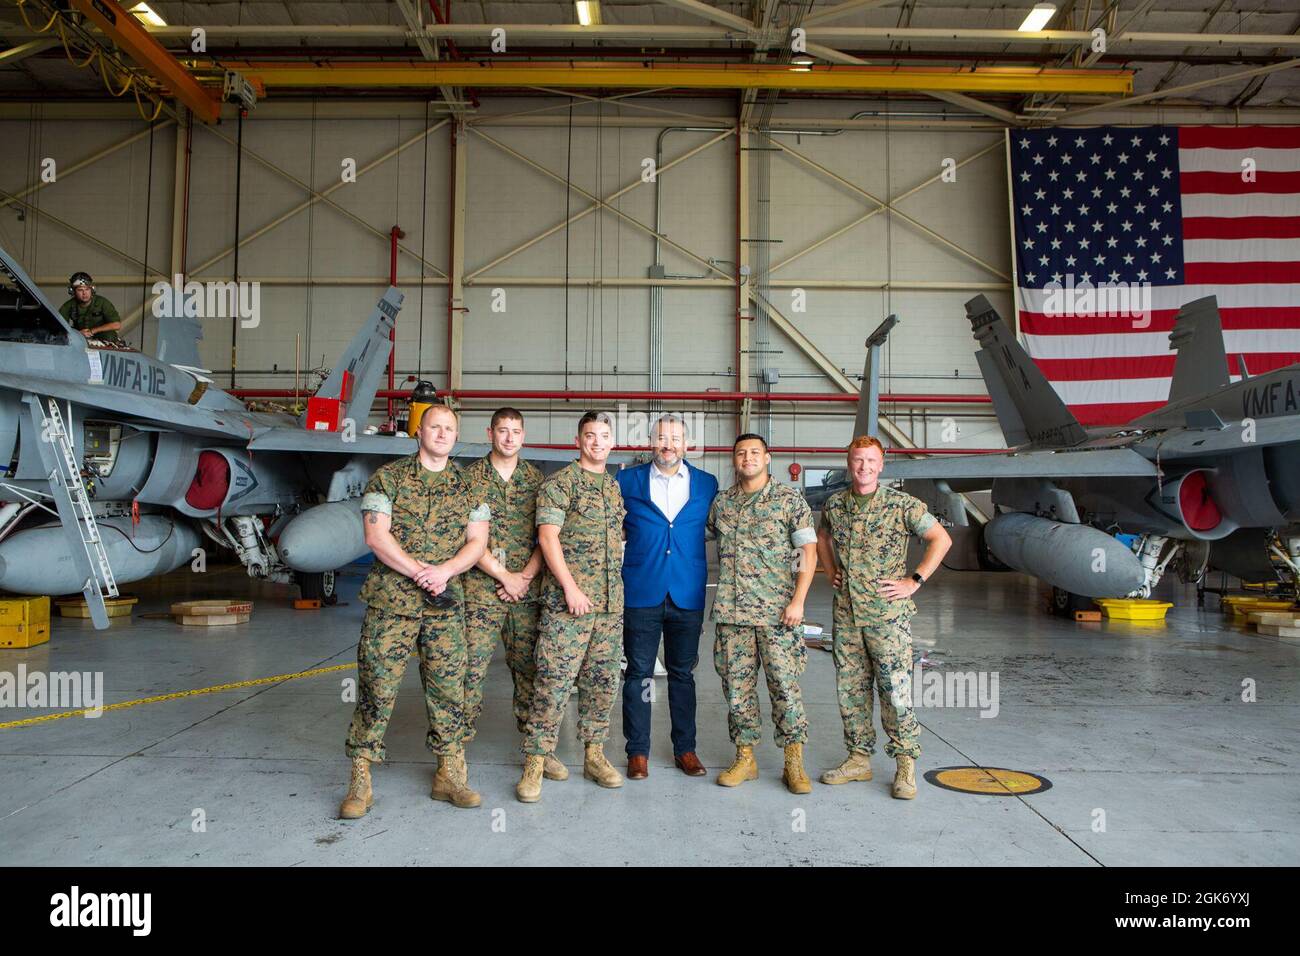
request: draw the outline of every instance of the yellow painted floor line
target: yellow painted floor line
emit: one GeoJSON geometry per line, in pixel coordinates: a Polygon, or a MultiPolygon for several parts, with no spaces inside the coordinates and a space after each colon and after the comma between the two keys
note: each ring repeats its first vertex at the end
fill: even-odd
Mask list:
{"type": "MultiPolygon", "coordinates": [[[[102,708],[103,712],[126,709],[146,704],[220,692],[246,687],[316,676],[327,673],[356,668],[356,663],[350,663],[248,680],[177,692],[106,705],[102,708]]],[[[0,730],[18,728],[71,717],[81,716],[92,711],[92,707],[69,711],[0,723],[0,730]]]]}

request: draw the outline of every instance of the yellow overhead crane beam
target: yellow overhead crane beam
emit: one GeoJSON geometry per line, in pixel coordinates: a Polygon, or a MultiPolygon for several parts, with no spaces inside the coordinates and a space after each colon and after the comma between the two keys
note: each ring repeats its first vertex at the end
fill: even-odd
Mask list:
{"type": "Polygon", "coordinates": [[[481,87],[760,89],[823,91],[942,91],[972,93],[1132,94],[1131,71],[996,67],[909,67],[830,65],[801,67],[773,64],[677,64],[589,62],[519,62],[459,61],[455,62],[393,62],[364,64],[266,63],[226,64],[269,88],[371,88],[456,86],[481,87]]]}

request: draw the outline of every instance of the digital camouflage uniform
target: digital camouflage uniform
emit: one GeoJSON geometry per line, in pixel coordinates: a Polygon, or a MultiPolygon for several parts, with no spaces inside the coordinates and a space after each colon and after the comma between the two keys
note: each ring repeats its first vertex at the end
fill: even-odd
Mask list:
{"type": "Polygon", "coordinates": [[[622,529],[625,511],[619,486],[613,474],[586,472],[577,461],[546,479],[538,493],[536,523],[560,526],[559,540],[567,567],[578,587],[592,603],[592,610],[579,618],[568,613],[563,588],[548,569],[542,587],[539,631],[535,654],[536,676],[531,710],[525,732],[524,753],[537,755],[553,753],[568,700],[576,685],[578,697],[578,738],[584,743],[603,743],[608,737],[609,717],[619,686],[623,603],[622,562],[622,529]]]}
{"type": "Polygon", "coordinates": [[[833,650],[838,696],[847,747],[852,752],[870,755],[875,748],[875,732],[872,720],[873,682],[879,694],[882,725],[888,738],[886,756],[920,757],[919,728],[912,704],[911,674],[913,661],[910,621],[916,609],[911,599],[891,600],[878,593],[878,581],[908,579],[906,555],[909,535],[924,535],[936,523],[923,501],[881,484],[867,505],[862,508],[848,488],[830,495],[823,509],[820,526],[831,535],[844,581],[835,596],[833,650]]]}
{"type": "MultiPolygon", "coordinates": [[[[376,559],[358,596],[367,606],[358,647],[358,698],[346,745],[347,755],[381,762],[386,754],[383,739],[410,654],[417,649],[430,729],[425,743],[438,756],[457,751],[463,732],[464,681],[467,662],[460,575],[450,579],[445,592],[458,603],[442,610],[425,604],[426,591],[409,578],[376,559]]],[[[436,473],[422,466],[417,453],[386,464],[375,472],[365,488],[361,510],[391,515],[391,532],[404,551],[415,559],[434,565],[452,559],[465,544],[468,523],[490,519],[489,507],[474,500],[460,469],[449,461],[445,469],[436,473]]]]}
{"type": "Polygon", "coordinates": [[[776,742],[780,747],[807,741],[807,721],[798,681],[808,661],[801,628],[783,626],[781,616],[795,594],[795,568],[802,554],[798,549],[816,540],[810,508],[799,492],[770,479],[763,489],[749,496],[737,484],[716,495],[706,525],[717,537],[719,562],[718,584],[712,613],[715,623],[714,661],[728,706],[728,725],[731,741],[738,746],[757,744],[761,736],[757,677],[761,663],[771,699],[776,742]]]}
{"type": "MultiPolygon", "coordinates": [[[[482,704],[482,686],[498,637],[503,641],[506,659],[514,684],[513,710],[518,730],[523,733],[531,705],[535,669],[534,650],[537,637],[541,575],[533,579],[523,599],[517,602],[503,602],[497,595],[497,581],[481,569],[473,568],[464,576],[465,616],[468,657],[465,691],[465,740],[473,739],[482,704]]],[[[525,460],[519,459],[509,482],[503,480],[492,464],[487,455],[464,470],[475,501],[485,501],[492,513],[488,551],[510,570],[521,571],[536,547],[535,515],[537,494],[544,478],[540,470],[525,460]]]]}
{"type": "MultiPolygon", "coordinates": [[[[101,325],[120,321],[120,317],[114,305],[102,295],[94,294],[89,302],[83,306],[74,297],[67,300],[60,308],[60,314],[77,330],[87,330],[101,325]]],[[[121,344],[122,340],[117,330],[97,332],[93,337],[102,342],[121,344]]]]}

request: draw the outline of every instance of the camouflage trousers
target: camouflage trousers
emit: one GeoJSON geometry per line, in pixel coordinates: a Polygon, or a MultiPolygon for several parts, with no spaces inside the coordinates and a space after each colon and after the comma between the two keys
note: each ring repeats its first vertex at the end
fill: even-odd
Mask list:
{"type": "Polygon", "coordinates": [[[622,645],[622,613],[592,612],[579,617],[543,606],[535,651],[535,678],[533,698],[522,749],[525,754],[545,754],[554,752],[560,727],[570,696],[576,687],[578,698],[578,739],[584,743],[603,743],[608,737],[610,716],[620,681],[620,660],[622,645]]]}
{"type": "Polygon", "coordinates": [[[798,681],[807,664],[807,651],[802,638],[802,628],[741,626],[720,623],[715,625],[714,663],[721,680],[728,711],[728,727],[731,740],[737,746],[756,744],[761,738],[759,697],[757,683],[760,663],[763,670],[771,700],[775,739],[778,746],[807,742],[808,724],[798,681]]]}
{"type": "Polygon", "coordinates": [[[912,704],[912,643],[909,618],[904,617],[898,620],[882,621],[872,627],[835,626],[833,648],[838,700],[844,727],[844,740],[849,751],[869,755],[875,751],[876,736],[873,720],[873,685],[880,698],[881,722],[888,740],[884,749],[887,756],[920,756],[919,726],[912,704]]]}
{"type": "Polygon", "coordinates": [[[460,605],[447,609],[426,608],[420,618],[391,614],[371,606],[365,613],[358,648],[358,699],[345,747],[348,757],[362,756],[381,763],[387,754],[382,740],[391,717],[401,681],[412,652],[417,651],[429,725],[426,746],[438,756],[457,751],[461,745],[466,654],[462,609],[460,605]]]}
{"type": "Polygon", "coordinates": [[[535,674],[534,651],[537,639],[539,608],[536,602],[497,603],[489,605],[466,604],[465,621],[468,656],[464,700],[466,741],[472,740],[476,732],[476,724],[482,708],[483,683],[499,637],[504,644],[506,662],[513,680],[513,711],[518,731],[523,733],[530,712],[535,674]]]}

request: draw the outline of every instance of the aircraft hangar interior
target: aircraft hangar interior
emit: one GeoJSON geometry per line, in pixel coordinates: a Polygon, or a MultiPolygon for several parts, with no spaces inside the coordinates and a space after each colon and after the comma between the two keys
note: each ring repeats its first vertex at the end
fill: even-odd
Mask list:
{"type": "Polygon", "coordinates": [[[0,0],[0,862],[10,867],[443,865],[526,866],[1272,867],[1300,863],[1300,43],[1296,0],[229,0],[0,0]]]}

